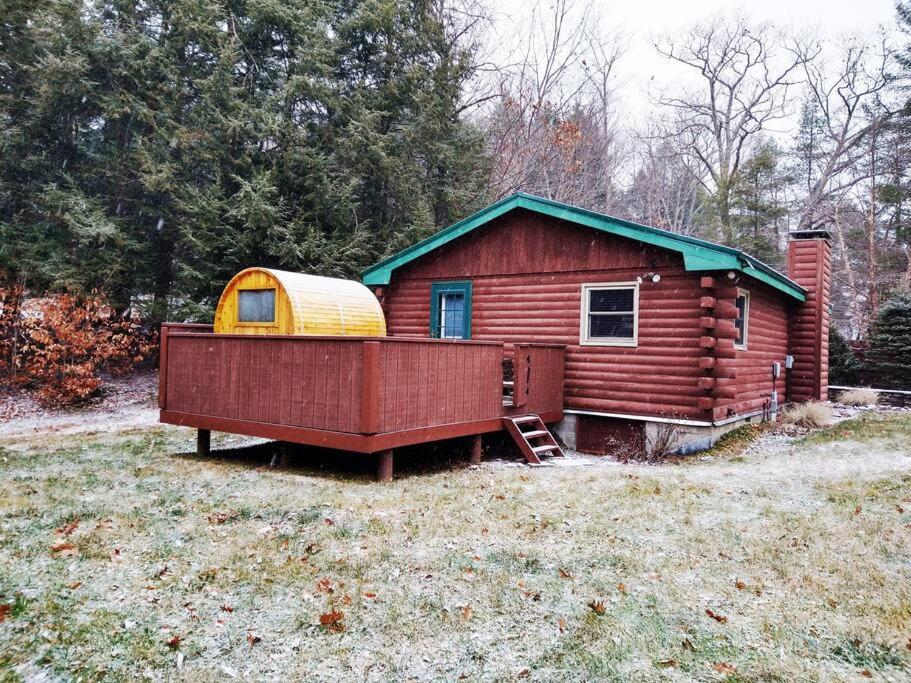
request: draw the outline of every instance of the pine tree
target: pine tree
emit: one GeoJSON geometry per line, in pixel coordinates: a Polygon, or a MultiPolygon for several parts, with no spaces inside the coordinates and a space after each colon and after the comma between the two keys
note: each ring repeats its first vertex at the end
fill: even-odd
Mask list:
{"type": "Polygon", "coordinates": [[[911,390],[911,292],[905,292],[894,297],[880,307],[870,335],[870,344],[865,361],[867,377],[876,387],[911,390]]]}
{"type": "Polygon", "coordinates": [[[844,337],[835,325],[831,325],[829,335],[829,351],[828,355],[829,369],[829,383],[833,385],[848,386],[856,386],[861,379],[862,365],[844,337]]]}
{"type": "Polygon", "coordinates": [[[233,0],[103,0],[89,4],[52,0],[35,3],[13,0],[0,25],[0,269],[37,290],[55,288],[84,293],[98,289],[121,307],[141,305],[153,319],[209,317],[225,280],[242,267],[260,265],[351,277],[374,260],[465,215],[483,203],[484,154],[479,133],[460,116],[460,97],[474,66],[470,47],[453,40],[441,4],[424,0],[297,0],[254,4],[233,0]]]}

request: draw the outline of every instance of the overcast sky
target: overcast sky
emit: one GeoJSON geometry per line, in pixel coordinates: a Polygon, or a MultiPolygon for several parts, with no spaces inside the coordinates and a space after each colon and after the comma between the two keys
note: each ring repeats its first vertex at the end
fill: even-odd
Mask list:
{"type": "MultiPolygon", "coordinates": [[[[619,82],[623,109],[629,116],[640,117],[649,105],[648,89],[673,84],[674,72],[667,60],[656,54],[653,46],[654,40],[663,34],[677,32],[720,11],[738,10],[747,12],[753,19],[770,21],[779,26],[816,29],[821,37],[836,37],[847,32],[875,32],[881,25],[892,31],[896,25],[894,0],[762,0],[751,2],[732,0],[596,0],[597,8],[606,32],[619,27],[627,36],[628,48],[619,66],[619,82]]],[[[508,27],[519,21],[531,4],[531,0],[490,0],[490,5],[497,14],[499,29],[504,41],[514,41],[518,35],[508,27]]]]}

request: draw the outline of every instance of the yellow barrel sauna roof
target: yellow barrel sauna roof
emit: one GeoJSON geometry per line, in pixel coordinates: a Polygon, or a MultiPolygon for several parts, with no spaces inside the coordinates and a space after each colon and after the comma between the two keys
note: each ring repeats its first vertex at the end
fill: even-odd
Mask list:
{"type": "Polygon", "coordinates": [[[359,282],[257,267],[244,270],[234,276],[223,291],[216,310],[214,328],[215,333],[379,336],[386,336],[385,320],[380,304],[372,292],[359,282]]]}

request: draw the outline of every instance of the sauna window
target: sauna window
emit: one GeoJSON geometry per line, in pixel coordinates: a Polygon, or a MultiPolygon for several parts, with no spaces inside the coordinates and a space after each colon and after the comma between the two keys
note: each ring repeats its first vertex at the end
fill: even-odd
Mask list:
{"type": "Polygon", "coordinates": [[[636,346],[638,335],[638,283],[608,283],[583,285],[582,290],[582,308],[580,338],[580,343],[584,345],[625,346],[636,346]]]}
{"type": "Polygon", "coordinates": [[[433,283],[431,290],[431,337],[445,339],[470,339],[471,309],[471,282],[457,282],[433,283]]]}
{"type": "Polygon", "coordinates": [[[738,317],[735,321],[735,326],[738,331],[738,336],[734,344],[735,348],[745,350],[747,345],[749,306],[749,292],[745,290],[739,289],[736,301],[736,307],[738,311],[738,317]]]}
{"type": "Polygon", "coordinates": [[[262,289],[260,290],[239,290],[238,295],[238,323],[275,323],[275,289],[262,289]]]}

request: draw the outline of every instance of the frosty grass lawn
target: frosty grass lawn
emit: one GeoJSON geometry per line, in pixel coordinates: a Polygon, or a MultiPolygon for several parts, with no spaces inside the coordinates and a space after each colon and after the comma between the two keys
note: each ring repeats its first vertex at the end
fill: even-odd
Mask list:
{"type": "Polygon", "coordinates": [[[603,460],[586,467],[521,467],[497,461],[475,468],[400,469],[401,478],[385,486],[345,469],[269,468],[262,457],[194,459],[190,431],[159,427],[92,435],[37,435],[28,441],[0,440],[0,679],[160,679],[455,680],[692,680],[909,680],[911,668],[911,417],[872,415],[796,441],[768,437],[744,453],[661,466],[623,465],[603,460]]]}

